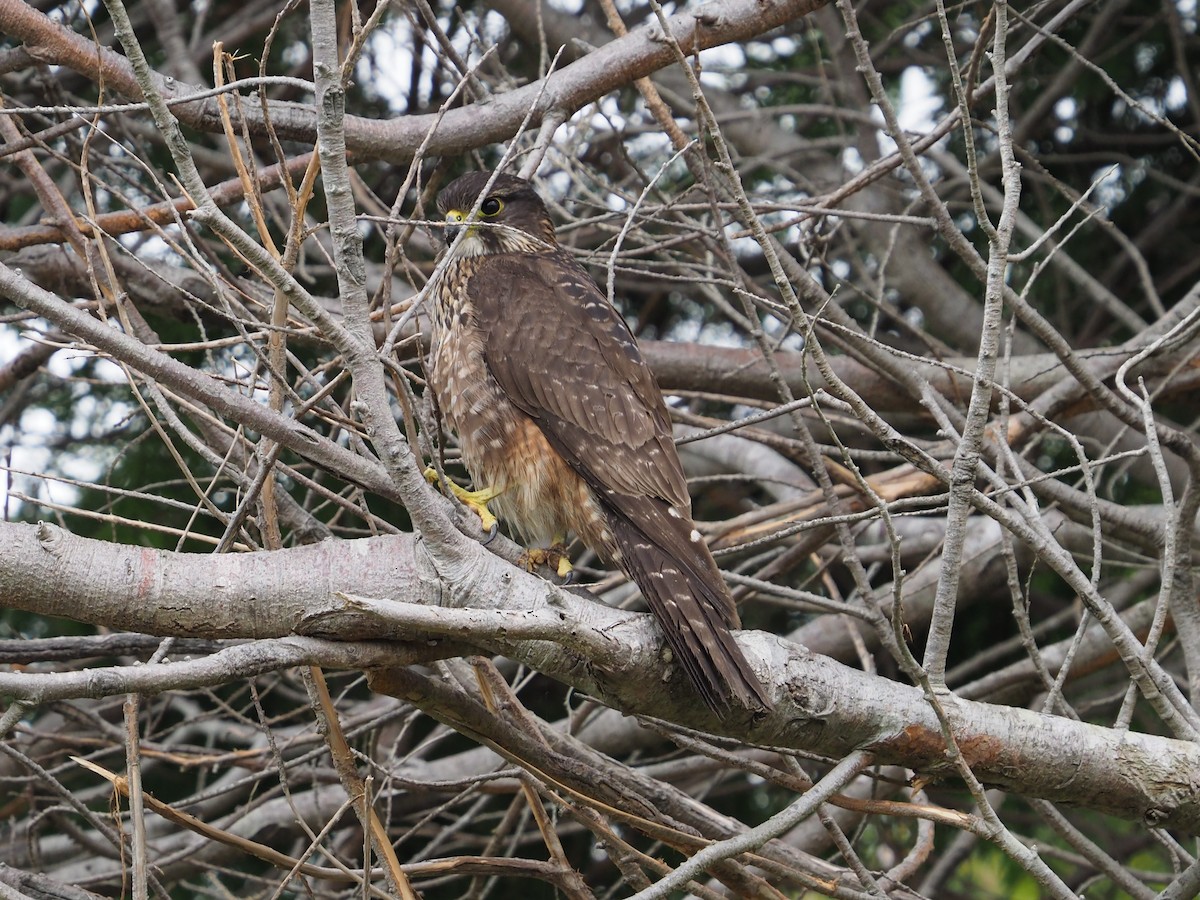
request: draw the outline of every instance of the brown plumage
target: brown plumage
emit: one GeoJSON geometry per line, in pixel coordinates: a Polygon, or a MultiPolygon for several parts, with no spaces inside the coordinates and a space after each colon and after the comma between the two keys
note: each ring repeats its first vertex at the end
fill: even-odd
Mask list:
{"type": "Polygon", "coordinates": [[[676,658],[708,706],[720,716],[733,704],[748,709],[770,708],[770,701],[729,631],[740,627],[737,611],[713,559],[691,518],[690,500],[661,393],[628,328],[586,272],[558,244],[546,207],[527,181],[507,175],[497,177],[473,221],[467,220],[492,174],[480,171],[458,178],[438,196],[449,246],[462,226],[468,230],[436,287],[430,379],[443,415],[459,437],[464,461],[478,490],[501,491],[489,505],[498,516],[514,525],[529,546],[547,547],[571,531],[636,582],[660,624],[676,658]]]}

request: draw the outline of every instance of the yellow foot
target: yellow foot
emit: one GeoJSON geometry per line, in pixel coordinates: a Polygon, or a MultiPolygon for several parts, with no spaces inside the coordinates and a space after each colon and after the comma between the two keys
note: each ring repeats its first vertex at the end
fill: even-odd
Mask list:
{"type": "Polygon", "coordinates": [[[541,566],[546,566],[555,570],[559,578],[568,584],[572,580],[574,572],[570,559],[566,552],[565,542],[557,541],[548,548],[527,548],[518,561],[530,572],[541,566]]]}
{"type": "MultiPolygon", "coordinates": [[[[482,529],[491,537],[495,535],[498,529],[498,520],[487,507],[487,503],[499,496],[504,491],[490,488],[486,488],[476,491],[469,491],[447,478],[442,483],[456,497],[479,517],[482,529]]],[[[439,482],[437,471],[432,467],[427,467],[424,473],[425,479],[436,486],[439,482]]]]}

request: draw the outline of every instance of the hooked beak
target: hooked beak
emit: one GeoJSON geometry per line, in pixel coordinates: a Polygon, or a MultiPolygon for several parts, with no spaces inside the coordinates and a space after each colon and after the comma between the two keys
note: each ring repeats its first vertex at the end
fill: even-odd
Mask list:
{"type": "Polygon", "coordinates": [[[446,213],[445,222],[444,237],[445,244],[448,246],[453,243],[460,231],[463,230],[466,220],[466,215],[458,210],[451,210],[446,213]]]}

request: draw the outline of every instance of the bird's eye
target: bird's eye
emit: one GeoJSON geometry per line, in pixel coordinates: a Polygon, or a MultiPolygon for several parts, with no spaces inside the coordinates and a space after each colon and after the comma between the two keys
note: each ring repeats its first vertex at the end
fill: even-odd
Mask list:
{"type": "Polygon", "coordinates": [[[485,216],[494,216],[498,214],[503,207],[502,201],[494,197],[489,197],[481,204],[480,211],[485,216]]]}

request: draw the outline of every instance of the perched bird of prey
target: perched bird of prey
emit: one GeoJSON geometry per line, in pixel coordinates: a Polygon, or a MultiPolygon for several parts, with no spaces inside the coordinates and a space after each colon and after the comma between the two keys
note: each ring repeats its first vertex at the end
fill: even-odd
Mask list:
{"type": "Polygon", "coordinates": [[[447,252],[460,230],[467,229],[436,285],[430,379],[443,416],[458,436],[463,459],[477,490],[456,490],[490,524],[487,504],[521,534],[534,560],[558,562],[560,575],[570,571],[563,544],[569,531],[635,581],[661,626],[674,655],[707,705],[720,717],[733,705],[750,710],[771,708],[768,697],[729,631],[740,627],[736,608],[691,514],[691,503],[662,395],[628,327],[584,269],[557,243],[554,226],[542,201],[527,180],[500,174],[481,198],[493,173],[477,172],[461,176],[441,192],[437,203],[446,223],[447,252]]]}

